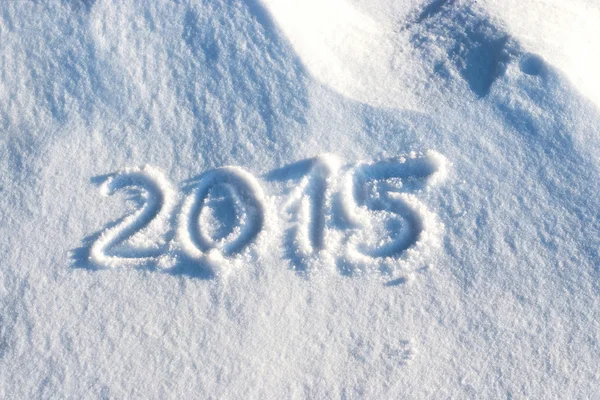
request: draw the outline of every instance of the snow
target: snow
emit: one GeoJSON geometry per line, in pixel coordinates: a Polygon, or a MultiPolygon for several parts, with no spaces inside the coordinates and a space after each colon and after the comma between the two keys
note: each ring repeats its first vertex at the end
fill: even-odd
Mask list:
{"type": "Polygon", "coordinates": [[[99,0],[64,2],[6,2],[0,9],[0,392],[1,398],[500,398],[594,398],[600,396],[600,130],[598,64],[600,7],[592,0],[465,1],[259,0],[127,3],[99,0]]]}

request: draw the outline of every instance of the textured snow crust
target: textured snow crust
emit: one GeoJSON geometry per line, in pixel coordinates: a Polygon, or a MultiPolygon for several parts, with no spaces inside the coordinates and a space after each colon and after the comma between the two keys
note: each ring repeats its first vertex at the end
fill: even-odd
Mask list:
{"type": "Polygon", "coordinates": [[[120,1],[4,2],[0,14],[0,398],[597,398],[600,394],[600,124],[598,81],[600,8],[592,1],[507,1],[273,1],[124,2],[120,1]]]}

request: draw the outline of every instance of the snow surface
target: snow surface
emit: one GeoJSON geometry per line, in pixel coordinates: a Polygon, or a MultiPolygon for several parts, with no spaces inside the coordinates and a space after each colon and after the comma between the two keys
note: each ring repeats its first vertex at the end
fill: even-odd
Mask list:
{"type": "Polygon", "coordinates": [[[546,1],[376,0],[257,0],[142,2],[76,0],[61,2],[2,2],[0,11],[0,398],[600,398],[600,161],[600,7],[595,0],[546,1]]]}

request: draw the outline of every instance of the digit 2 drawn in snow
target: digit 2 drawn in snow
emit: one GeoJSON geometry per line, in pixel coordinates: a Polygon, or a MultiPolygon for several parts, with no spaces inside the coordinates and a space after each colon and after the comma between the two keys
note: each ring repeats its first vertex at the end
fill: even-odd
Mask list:
{"type": "Polygon", "coordinates": [[[243,264],[279,250],[296,271],[332,269],[345,274],[373,270],[389,273],[408,267],[430,247],[436,245],[444,227],[420,200],[420,193],[445,179],[447,160],[434,150],[422,154],[412,153],[408,155],[375,161],[344,164],[338,157],[328,154],[290,164],[257,178],[240,167],[228,166],[208,171],[186,184],[179,194],[159,171],[149,166],[126,170],[106,176],[100,191],[105,195],[126,192],[136,205],[132,212],[112,223],[96,235],[87,252],[87,265],[97,268],[154,268],[174,272],[182,261],[207,266],[213,275],[225,274],[235,264],[243,264]]]}
{"type": "Polygon", "coordinates": [[[101,187],[101,192],[106,196],[112,195],[118,191],[128,191],[131,199],[142,206],[138,210],[122,218],[103,231],[95,242],[90,246],[90,261],[99,267],[109,268],[123,266],[140,266],[150,263],[156,263],[166,248],[166,242],[164,237],[152,241],[137,234],[150,229],[156,231],[167,230],[168,221],[176,202],[170,184],[160,172],[150,166],[145,168],[128,169],[113,175],[109,175],[101,187]]]}

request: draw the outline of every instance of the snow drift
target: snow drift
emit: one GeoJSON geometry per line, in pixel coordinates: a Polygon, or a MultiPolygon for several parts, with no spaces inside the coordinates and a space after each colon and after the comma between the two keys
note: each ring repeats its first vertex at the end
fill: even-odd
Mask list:
{"type": "Polygon", "coordinates": [[[600,317],[600,121],[596,80],[599,10],[594,2],[504,2],[444,1],[222,1],[126,3],[99,0],[53,3],[12,2],[0,9],[0,367],[1,397],[400,398],[597,397],[599,388],[600,317]]]}

